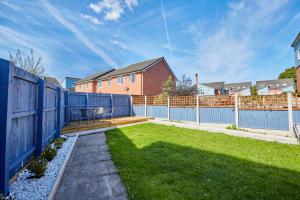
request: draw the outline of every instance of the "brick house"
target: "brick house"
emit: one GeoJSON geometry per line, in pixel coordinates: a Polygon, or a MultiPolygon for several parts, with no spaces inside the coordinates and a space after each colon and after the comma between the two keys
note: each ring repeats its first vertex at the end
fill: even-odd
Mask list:
{"type": "Polygon", "coordinates": [[[84,78],[80,80],[75,82],[75,91],[78,92],[84,92],[95,93],[97,88],[97,78],[113,71],[115,69],[111,69],[106,71],[97,73],[84,78]]]}
{"type": "Polygon", "coordinates": [[[107,93],[118,94],[141,95],[156,95],[160,94],[161,90],[162,84],[167,78],[171,76],[174,80],[176,79],[175,75],[164,58],[163,56],[159,58],[153,59],[133,64],[123,68],[112,70],[110,72],[96,76],[98,78],[94,78],[91,86],[93,89],[86,88],[85,90],[77,88],[76,84],[76,91],[86,92],[107,93]]]}
{"type": "Polygon", "coordinates": [[[300,31],[297,36],[294,40],[291,46],[294,48],[295,56],[295,65],[296,69],[297,85],[297,92],[300,92],[300,31]]]}

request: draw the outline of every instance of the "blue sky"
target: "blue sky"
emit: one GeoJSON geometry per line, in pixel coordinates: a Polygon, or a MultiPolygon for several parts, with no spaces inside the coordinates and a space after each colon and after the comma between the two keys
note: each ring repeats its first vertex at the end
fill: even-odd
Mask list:
{"type": "Polygon", "coordinates": [[[83,77],[92,73],[101,71],[114,67],[122,67],[132,63],[157,57],[164,56],[175,73],[179,77],[184,74],[194,79],[194,74],[199,73],[201,82],[212,81],[225,81],[229,82],[268,79],[276,78],[281,71],[287,67],[294,65],[294,55],[291,44],[296,35],[300,30],[300,5],[299,0],[201,0],[197,1],[175,0],[44,0],[0,0],[0,58],[8,58],[8,52],[20,49],[23,54],[28,54],[32,48],[37,56],[41,56],[43,65],[46,69],[48,74],[61,79],[66,76],[83,77]]]}

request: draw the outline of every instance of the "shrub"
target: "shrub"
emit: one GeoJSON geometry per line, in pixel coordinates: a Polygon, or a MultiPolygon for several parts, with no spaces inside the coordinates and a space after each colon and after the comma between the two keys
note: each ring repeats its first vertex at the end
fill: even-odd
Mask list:
{"type": "Polygon", "coordinates": [[[39,178],[43,176],[44,176],[46,170],[47,162],[43,157],[38,157],[34,159],[29,162],[28,170],[32,173],[36,174],[35,175],[35,177],[39,178]]]}
{"type": "Polygon", "coordinates": [[[56,140],[55,138],[54,144],[56,149],[60,149],[65,141],[67,139],[63,138],[57,138],[56,140]]]}
{"type": "Polygon", "coordinates": [[[228,129],[237,130],[237,128],[235,124],[232,124],[229,126],[225,128],[228,129]]]}
{"type": "Polygon", "coordinates": [[[48,161],[54,160],[52,159],[55,157],[57,153],[57,149],[55,148],[50,147],[52,146],[48,146],[42,154],[42,157],[48,161]]]}

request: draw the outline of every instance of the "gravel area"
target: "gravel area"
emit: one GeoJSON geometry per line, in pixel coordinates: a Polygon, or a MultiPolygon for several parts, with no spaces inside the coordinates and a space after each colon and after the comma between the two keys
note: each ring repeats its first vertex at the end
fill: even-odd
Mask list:
{"type": "Polygon", "coordinates": [[[27,178],[33,175],[26,169],[20,173],[16,181],[11,184],[9,188],[11,194],[18,200],[42,200],[47,199],[50,193],[57,176],[72,145],[75,141],[75,137],[69,137],[64,143],[61,149],[57,153],[54,159],[50,162],[48,162],[46,171],[44,176],[38,179],[29,179],[27,178]]]}

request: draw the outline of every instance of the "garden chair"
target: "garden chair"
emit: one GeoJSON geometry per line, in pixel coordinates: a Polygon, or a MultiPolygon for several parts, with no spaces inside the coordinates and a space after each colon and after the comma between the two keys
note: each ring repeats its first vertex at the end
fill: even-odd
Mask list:
{"type": "Polygon", "coordinates": [[[104,118],[105,109],[103,107],[99,107],[95,109],[94,110],[94,119],[100,119],[101,121],[101,118],[104,118]]]}
{"type": "Polygon", "coordinates": [[[115,108],[110,108],[112,109],[106,109],[104,112],[103,117],[106,118],[110,117],[111,120],[113,117],[113,113],[114,115],[115,108]]]}
{"type": "Polygon", "coordinates": [[[89,118],[89,113],[87,109],[80,109],[80,112],[81,118],[84,124],[85,121],[88,125],[88,121],[90,117],[89,118]]]}

